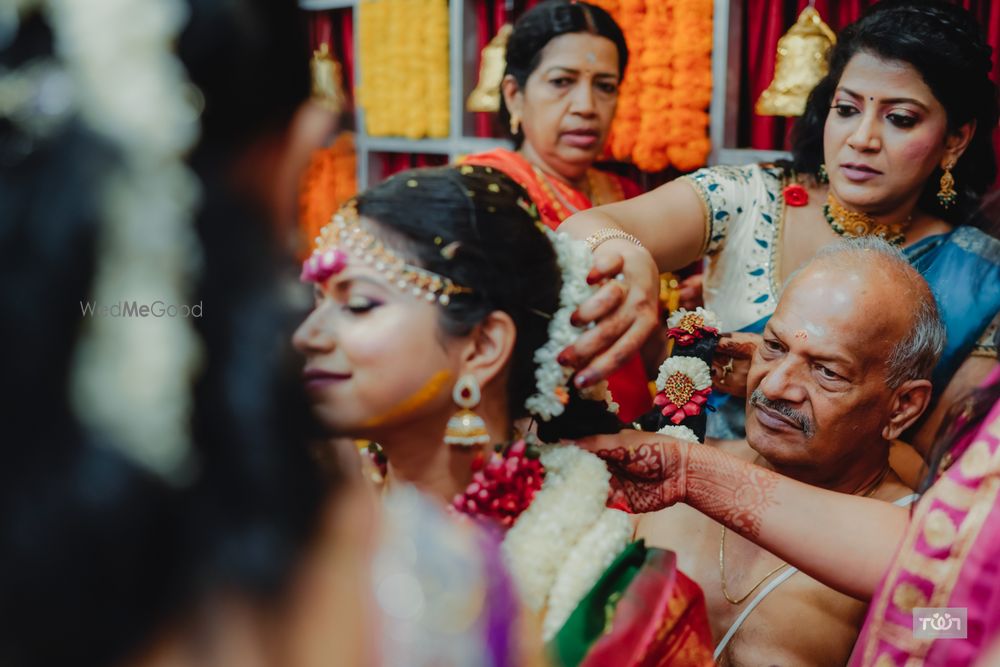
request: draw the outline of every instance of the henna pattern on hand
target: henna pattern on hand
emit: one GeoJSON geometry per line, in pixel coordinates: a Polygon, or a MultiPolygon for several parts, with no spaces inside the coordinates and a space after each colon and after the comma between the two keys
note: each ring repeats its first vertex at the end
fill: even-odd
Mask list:
{"type": "Polygon", "coordinates": [[[605,460],[612,474],[611,487],[608,504],[633,513],[646,513],[666,508],[684,498],[686,456],[681,448],[669,441],[660,441],[640,444],[636,446],[618,447],[597,452],[598,456],[605,460]]]}
{"type": "Polygon", "coordinates": [[[776,473],[732,457],[712,447],[698,447],[690,458],[687,468],[687,502],[714,520],[748,537],[759,537],[764,510],[774,504],[774,494],[779,478],[776,473]]]}
{"type": "Polygon", "coordinates": [[[716,350],[716,355],[725,356],[733,359],[748,360],[752,359],[756,351],[757,345],[753,342],[738,342],[725,338],[720,338],[716,350]]]}

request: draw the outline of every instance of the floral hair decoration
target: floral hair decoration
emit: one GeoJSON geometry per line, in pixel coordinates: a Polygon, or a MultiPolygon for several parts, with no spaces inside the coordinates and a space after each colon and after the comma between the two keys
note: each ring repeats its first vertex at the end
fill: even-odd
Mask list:
{"type": "Polygon", "coordinates": [[[711,392],[711,378],[709,366],[702,360],[696,357],[674,356],[665,360],[660,368],[656,383],[658,393],[654,399],[654,404],[661,408],[662,415],[669,418],[675,424],[680,424],[685,418],[699,415],[711,392]]]}
{"type": "Polygon", "coordinates": [[[303,282],[322,282],[344,270],[352,256],[378,271],[400,290],[408,291],[416,297],[447,306],[455,295],[472,293],[471,289],[457,285],[451,279],[408,263],[362,225],[357,210],[357,202],[351,199],[321,231],[312,254],[303,264],[301,278],[303,282]]]}
{"type": "Polygon", "coordinates": [[[670,315],[667,322],[668,326],[667,336],[675,340],[676,344],[685,347],[704,337],[718,335],[721,325],[720,320],[710,311],[698,306],[695,311],[690,311],[679,309],[670,315]]]}

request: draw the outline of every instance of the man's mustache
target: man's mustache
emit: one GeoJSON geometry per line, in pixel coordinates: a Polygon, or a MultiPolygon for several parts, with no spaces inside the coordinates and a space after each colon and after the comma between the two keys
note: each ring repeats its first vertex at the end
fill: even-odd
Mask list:
{"type": "Polygon", "coordinates": [[[750,394],[749,403],[752,406],[762,406],[780,414],[792,420],[804,433],[807,438],[811,438],[815,433],[815,427],[811,420],[803,413],[791,407],[786,403],[782,401],[773,401],[768,398],[763,393],[759,386],[750,394]]]}

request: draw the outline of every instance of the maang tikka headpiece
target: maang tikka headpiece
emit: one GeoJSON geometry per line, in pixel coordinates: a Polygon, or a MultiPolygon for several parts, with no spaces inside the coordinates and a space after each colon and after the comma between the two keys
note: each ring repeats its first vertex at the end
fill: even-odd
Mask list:
{"type": "Polygon", "coordinates": [[[303,264],[301,281],[321,283],[345,269],[351,256],[362,261],[386,277],[393,286],[431,302],[436,301],[443,306],[448,305],[454,295],[471,293],[472,289],[456,285],[451,279],[408,263],[363,226],[357,211],[357,201],[352,199],[346,204],[321,231],[312,254],[303,264]]]}

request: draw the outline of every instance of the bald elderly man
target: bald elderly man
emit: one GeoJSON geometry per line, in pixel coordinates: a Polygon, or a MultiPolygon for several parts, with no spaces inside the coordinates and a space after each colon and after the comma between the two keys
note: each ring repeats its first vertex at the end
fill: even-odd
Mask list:
{"type": "MultiPolygon", "coordinates": [[[[931,398],[930,376],[943,347],[945,336],[929,286],[897,249],[874,237],[841,241],[821,251],[790,280],[754,354],[747,382],[746,440],[706,442],[706,446],[820,488],[907,505],[916,499],[888,464],[890,443],[921,417],[931,398]]],[[[742,536],[740,532],[752,534],[754,513],[767,503],[767,489],[748,487],[730,519],[742,529],[737,533],[685,504],[642,516],[636,533],[650,544],[676,551],[679,566],[704,589],[720,665],[842,665],[847,662],[866,612],[866,603],[828,588],[742,536]]],[[[664,506],[665,490],[621,471],[635,468],[620,464],[616,495],[635,509],[664,506]]],[[[643,435],[634,433],[593,439],[591,446],[613,463],[641,463],[643,435]]],[[[700,510],[710,509],[719,489],[705,496],[700,510]]],[[[691,465],[685,481],[689,493],[695,483],[691,465]]]]}

